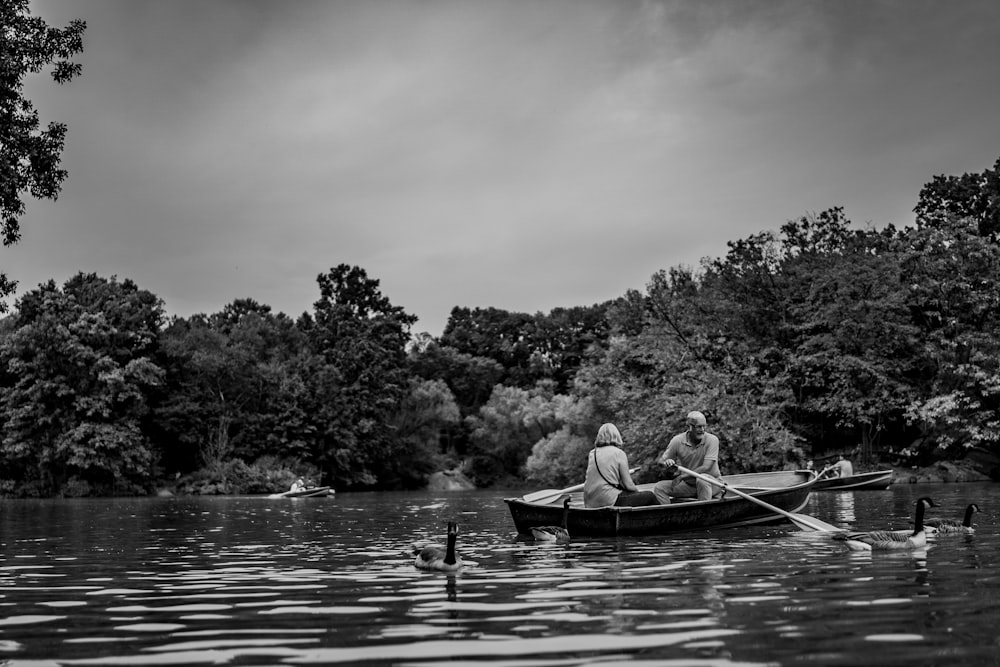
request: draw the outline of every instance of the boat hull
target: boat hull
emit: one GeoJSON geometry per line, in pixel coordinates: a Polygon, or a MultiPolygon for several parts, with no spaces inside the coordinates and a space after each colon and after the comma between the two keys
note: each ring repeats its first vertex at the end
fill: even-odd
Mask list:
{"type": "Polygon", "coordinates": [[[815,483],[814,490],[836,491],[857,490],[885,490],[891,485],[893,478],[893,471],[889,469],[857,474],[846,477],[821,478],[815,483]]]}
{"type": "Polygon", "coordinates": [[[324,497],[330,495],[334,495],[333,489],[328,486],[322,486],[320,487],[312,487],[295,491],[288,491],[281,493],[272,494],[268,497],[275,498],[294,498],[317,497],[324,497]]]}
{"type": "MultiPolygon", "coordinates": [[[[589,508],[571,505],[566,518],[568,533],[574,537],[616,537],[665,535],[673,533],[732,527],[783,520],[783,517],[756,503],[728,492],[724,498],[707,501],[684,501],[662,506],[589,508]]],[[[724,476],[728,483],[779,509],[794,513],[805,506],[816,478],[815,473],[807,471],[782,471],[782,472],[724,476]]],[[[533,526],[562,525],[564,511],[561,500],[550,504],[529,503],[520,498],[505,498],[518,533],[529,535],[533,526]]],[[[653,485],[647,484],[638,487],[647,490],[653,485]]]]}

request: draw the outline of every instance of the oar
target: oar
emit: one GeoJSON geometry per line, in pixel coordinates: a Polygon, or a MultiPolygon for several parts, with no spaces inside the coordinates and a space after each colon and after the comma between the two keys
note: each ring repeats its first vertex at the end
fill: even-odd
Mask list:
{"type": "MultiPolygon", "coordinates": [[[[585,484],[581,483],[561,490],[548,489],[526,494],[522,498],[525,502],[543,504],[548,504],[565,494],[571,493],[582,490],[585,484]]],[[[630,475],[638,471],[641,467],[640,465],[629,470],[630,475]]]]}
{"type": "Polygon", "coordinates": [[[744,492],[716,478],[693,471],[677,464],[677,469],[684,473],[725,489],[787,518],[802,530],[811,531],[842,531],[843,529],[824,522],[807,515],[791,513],[770,504],[758,498],[744,492]]]}
{"type": "Polygon", "coordinates": [[[583,483],[559,490],[549,489],[526,494],[522,497],[525,502],[547,504],[551,502],[562,495],[582,490],[585,487],[583,483]]]}

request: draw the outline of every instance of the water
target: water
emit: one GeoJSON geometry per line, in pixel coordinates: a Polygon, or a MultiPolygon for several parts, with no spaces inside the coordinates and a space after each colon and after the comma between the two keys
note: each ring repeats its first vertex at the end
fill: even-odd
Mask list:
{"type": "Polygon", "coordinates": [[[363,665],[533,667],[584,665],[1000,665],[1000,555],[1000,484],[895,485],[887,491],[815,492],[803,512],[835,524],[860,528],[907,527],[917,497],[927,494],[944,506],[929,514],[960,518],[968,501],[980,504],[976,535],[942,536],[918,554],[856,554],[820,533],[804,533],[787,524],[642,539],[582,539],[563,544],[537,544],[516,534],[500,492],[342,494],[326,499],[208,498],[0,501],[0,666],[53,667],[60,665],[363,665]],[[409,548],[414,541],[443,538],[447,519],[460,520],[459,546],[468,566],[457,576],[415,570],[409,548]]]}

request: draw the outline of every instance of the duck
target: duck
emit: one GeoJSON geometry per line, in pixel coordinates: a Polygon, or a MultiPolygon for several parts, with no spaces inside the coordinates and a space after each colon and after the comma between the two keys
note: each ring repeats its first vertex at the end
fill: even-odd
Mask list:
{"type": "Polygon", "coordinates": [[[568,518],[570,501],[568,497],[564,502],[563,509],[562,526],[545,526],[533,527],[530,529],[535,541],[542,542],[564,542],[569,541],[570,537],[568,530],[568,518]]]}
{"type": "Polygon", "coordinates": [[[914,527],[912,532],[898,531],[843,532],[833,535],[833,540],[844,541],[849,550],[856,551],[914,550],[926,547],[927,542],[924,524],[924,517],[925,509],[929,507],[938,507],[931,498],[926,496],[918,499],[915,504],[915,510],[914,527]]]}
{"type": "Polygon", "coordinates": [[[463,566],[461,559],[456,550],[456,545],[458,533],[458,526],[456,522],[448,522],[447,542],[445,547],[433,544],[414,545],[415,560],[414,565],[419,569],[452,572],[460,570],[463,566]]]}
{"type": "Polygon", "coordinates": [[[964,519],[960,522],[954,519],[940,518],[929,519],[924,522],[926,528],[931,529],[938,533],[974,533],[975,529],[972,524],[973,513],[981,511],[976,503],[970,503],[965,510],[964,519]]]}

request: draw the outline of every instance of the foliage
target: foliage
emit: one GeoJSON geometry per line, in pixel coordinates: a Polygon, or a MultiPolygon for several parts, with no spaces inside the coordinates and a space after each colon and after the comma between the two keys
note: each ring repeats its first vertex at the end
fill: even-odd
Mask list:
{"type": "Polygon", "coordinates": [[[162,353],[168,373],[169,391],[155,413],[165,447],[164,457],[171,468],[188,473],[196,465],[223,461],[236,456],[248,462],[272,451],[294,457],[305,455],[310,431],[303,404],[306,390],[296,362],[306,339],[292,321],[282,314],[273,315],[268,307],[247,299],[234,302],[213,316],[196,315],[188,319],[175,318],[162,333],[162,353]]]}
{"type": "Polygon", "coordinates": [[[543,485],[566,486],[578,483],[585,477],[587,454],[592,447],[597,428],[590,399],[570,395],[554,397],[556,416],[563,426],[549,433],[535,443],[525,465],[526,475],[528,479],[543,485]]]}
{"type": "Polygon", "coordinates": [[[554,309],[547,315],[539,313],[534,316],[492,308],[453,308],[440,343],[464,354],[492,359],[504,370],[499,381],[506,385],[529,388],[541,381],[551,380],[555,382],[556,391],[565,392],[570,388],[574,376],[592,347],[602,345],[609,333],[606,317],[610,302],[587,307],[563,308],[554,309]]]}
{"type": "Polygon", "coordinates": [[[979,235],[976,222],[968,218],[950,220],[948,225],[921,226],[900,243],[900,256],[913,320],[919,328],[924,348],[924,363],[928,369],[920,390],[907,407],[907,418],[921,428],[920,449],[930,450],[916,454],[925,460],[937,456],[960,456],[966,450],[977,445],[1000,448],[1000,317],[1000,248],[995,242],[979,235]]]}
{"type": "Polygon", "coordinates": [[[152,294],[138,289],[132,281],[107,280],[81,273],[67,281],[61,291],[52,281],[21,297],[15,328],[0,346],[0,363],[3,371],[0,407],[4,435],[0,447],[0,460],[4,474],[19,480],[46,495],[61,492],[73,480],[74,489],[83,486],[103,494],[131,494],[148,486],[154,455],[143,425],[150,409],[149,400],[165,375],[155,362],[156,336],[162,317],[162,305],[152,294]]]}
{"type": "MultiPolygon", "coordinates": [[[[40,199],[55,199],[68,172],[59,167],[67,128],[63,123],[50,122],[45,130],[39,129],[39,116],[32,103],[23,96],[24,80],[28,75],[38,73],[51,66],[51,76],[56,83],[64,84],[80,74],[82,66],[69,60],[82,51],[85,22],[78,20],[71,21],[65,29],[51,28],[41,18],[31,15],[28,0],[5,0],[0,6],[0,24],[4,30],[0,45],[0,231],[5,247],[16,243],[20,237],[20,218],[25,212],[24,193],[40,199]]],[[[0,272],[0,299],[11,294],[16,287],[16,283],[0,272]]],[[[6,304],[0,300],[0,312],[6,311],[6,304]]]]}
{"type": "Polygon", "coordinates": [[[726,257],[655,272],[643,292],[632,290],[613,302],[531,315],[492,309],[455,309],[442,339],[409,335],[414,318],[388,300],[362,268],[341,264],[318,278],[320,296],[313,311],[294,320],[250,299],[238,299],[217,313],[165,320],[159,299],[130,282],[79,274],[58,289],[52,281],[23,296],[14,314],[0,321],[0,494],[28,496],[142,493],[180,475],[182,493],[267,493],[284,490],[301,473],[342,490],[417,488],[437,469],[460,466],[481,486],[523,481],[563,486],[580,482],[596,430],[603,421],[619,425],[631,463],[645,466],[639,481],[657,479],[656,461],[691,409],[702,410],[722,444],[720,463],[726,473],[793,467],[830,452],[860,452],[862,466],[887,456],[919,465],[963,455],[974,448],[1000,452],[1000,250],[993,220],[997,168],[979,175],[937,179],[922,190],[916,227],[857,228],[836,207],[730,243],[726,257]]]}
{"type": "Polygon", "coordinates": [[[388,466],[402,454],[402,446],[394,437],[390,419],[410,389],[405,350],[409,337],[409,330],[417,319],[390,302],[378,289],[379,281],[369,278],[363,269],[342,264],[318,277],[321,297],[315,304],[314,320],[308,326],[310,349],[324,361],[315,376],[314,397],[324,397],[310,406],[319,437],[313,459],[324,469],[325,478],[341,487],[375,486],[389,474],[388,466]]]}
{"type": "Polygon", "coordinates": [[[398,456],[387,462],[381,477],[382,483],[391,488],[416,488],[424,485],[430,474],[445,467],[441,447],[442,434],[448,427],[459,423],[461,417],[453,396],[445,383],[439,380],[422,380],[412,379],[410,383],[410,390],[392,419],[392,424],[398,446],[398,456]]]}
{"type": "Polygon", "coordinates": [[[564,395],[554,394],[552,383],[541,382],[535,387],[528,389],[498,385],[488,401],[477,414],[466,419],[471,433],[468,468],[470,476],[477,485],[490,485],[524,477],[524,464],[536,443],[565,426],[572,407],[572,399],[564,395]]]}
{"type": "Polygon", "coordinates": [[[1000,157],[992,167],[981,173],[966,173],[961,176],[947,175],[935,175],[931,182],[924,185],[919,194],[918,203],[914,209],[919,224],[930,227],[949,226],[953,220],[967,219],[972,222],[978,235],[996,241],[1000,235],[1000,157]]]}

